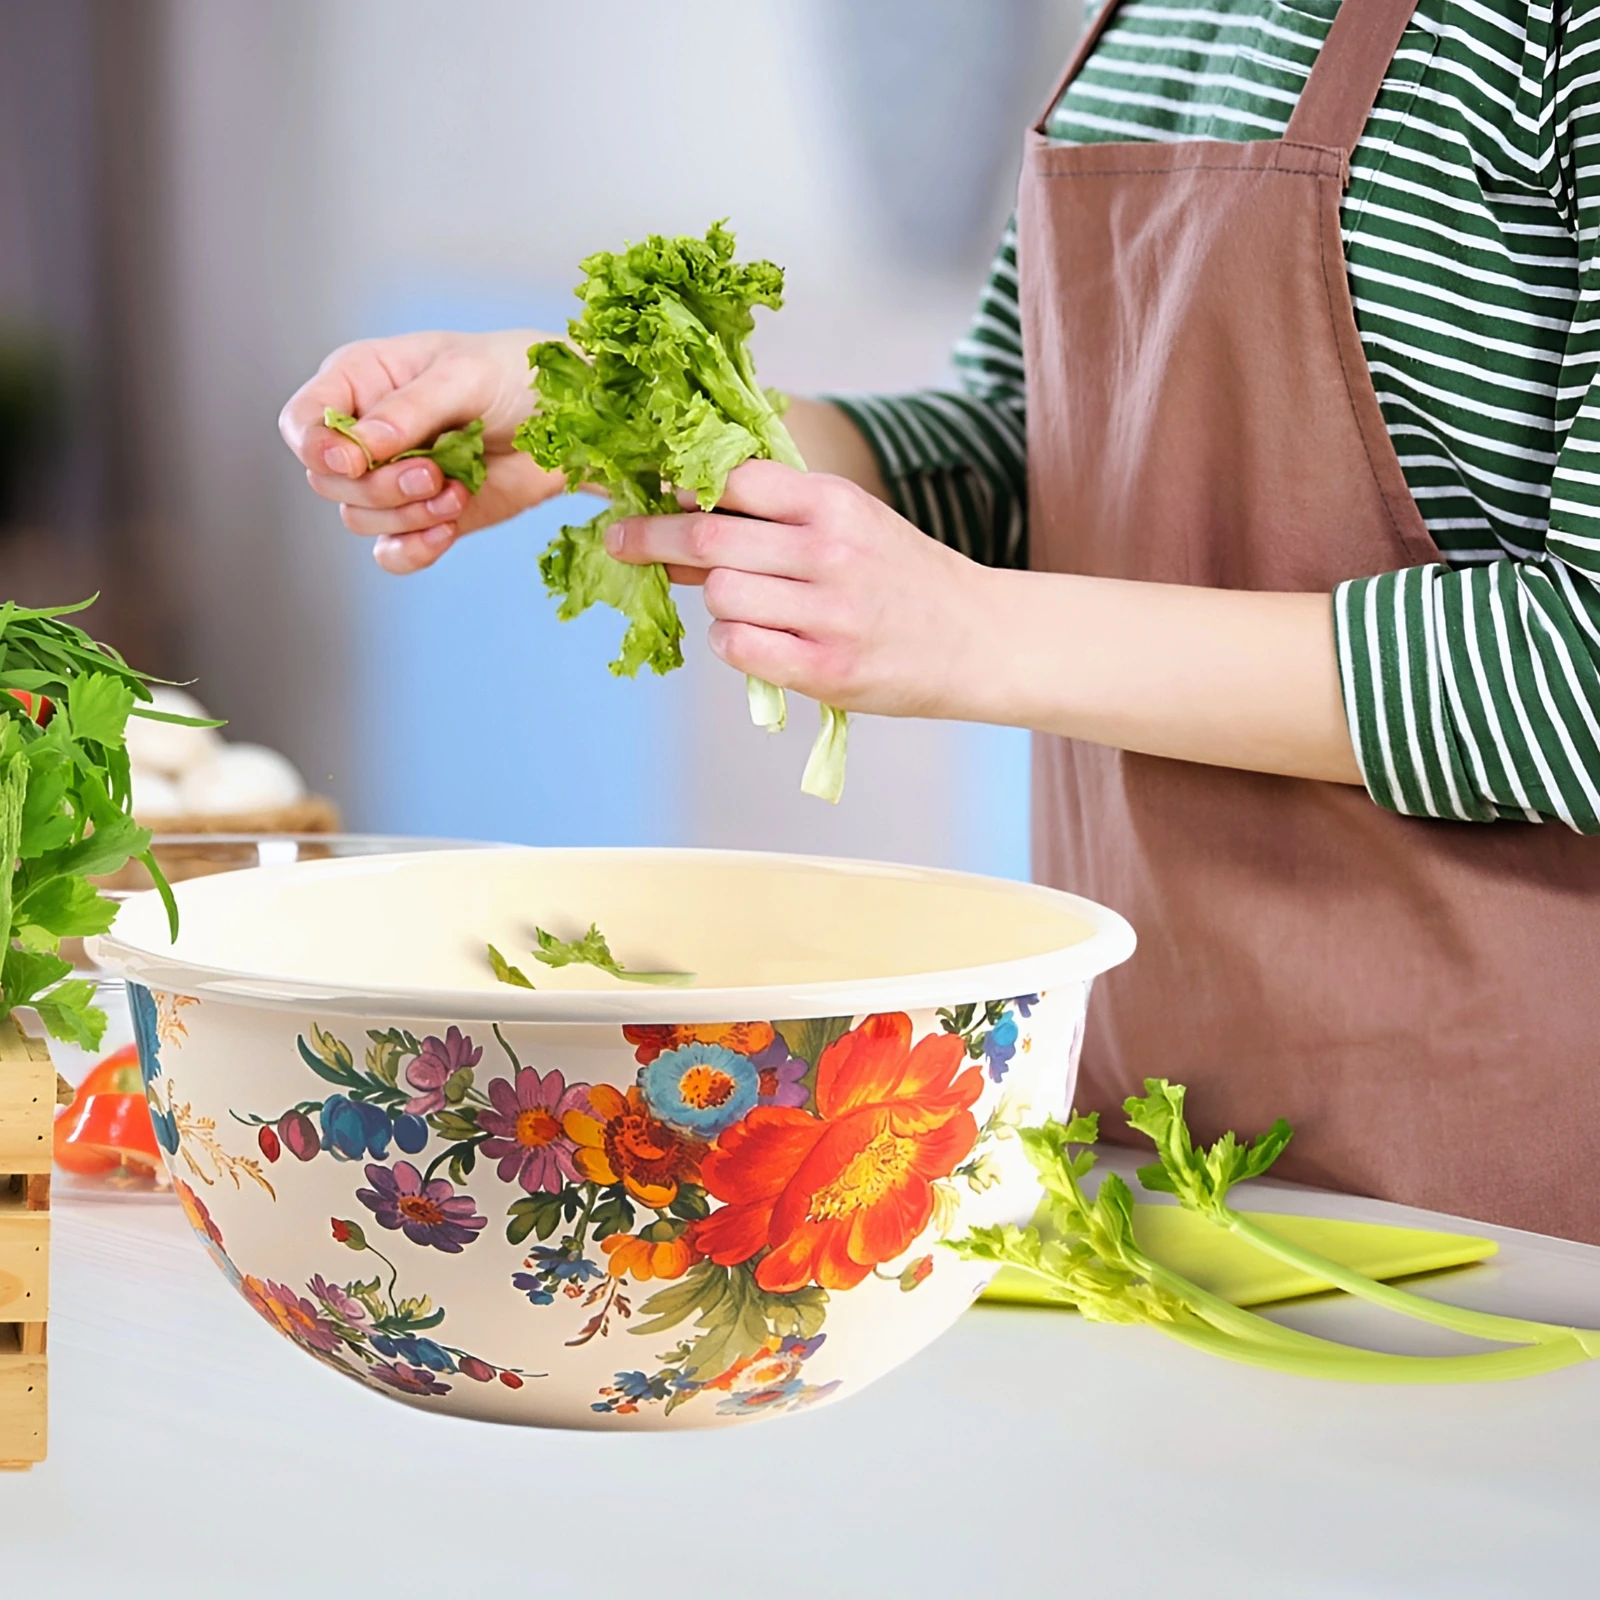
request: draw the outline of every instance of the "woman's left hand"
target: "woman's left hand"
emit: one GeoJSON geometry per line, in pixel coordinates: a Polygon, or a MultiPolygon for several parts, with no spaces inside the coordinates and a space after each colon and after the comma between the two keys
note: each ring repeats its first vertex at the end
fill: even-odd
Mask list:
{"type": "Polygon", "coordinates": [[[994,574],[926,536],[873,495],[844,478],[807,473],[761,459],[735,468],[716,511],[621,519],[607,530],[607,549],[621,561],[664,564],[674,582],[703,585],[713,653],[734,668],[842,709],[890,715],[960,717],[968,714],[965,692],[978,680],[986,587],[994,574]]]}

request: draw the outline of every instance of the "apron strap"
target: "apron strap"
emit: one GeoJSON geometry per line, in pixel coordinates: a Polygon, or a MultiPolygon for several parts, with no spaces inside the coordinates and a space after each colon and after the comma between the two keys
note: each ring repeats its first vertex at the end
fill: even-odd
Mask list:
{"type": "Polygon", "coordinates": [[[1093,23],[1085,30],[1033,125],[1034,131],[1043,135],[1049,118],[1068,86],[1077,75],[1118,9],[1119,0],[1104,0],[1093,23]]]}
{"type": "Polygon", "coordinates": [[[1353,154],[1402,37],[1419,0],[1343,0],[1290,119],[1285,136],[1285,142],[1342,149],[1347,156],[1353,154]]]}

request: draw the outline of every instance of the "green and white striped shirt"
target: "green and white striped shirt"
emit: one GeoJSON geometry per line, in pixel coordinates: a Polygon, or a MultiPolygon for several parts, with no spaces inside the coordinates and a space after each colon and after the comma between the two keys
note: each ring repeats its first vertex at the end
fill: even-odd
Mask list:
{"type": "MultiPolygon", "coordinates": [[[[1420,0],[1354,157],[1342,228],[1358,324],[1384,416],[1425,523],[1449,562],[1342,584],[1333,599],[1346,706],[1367,786],[1377,802],[1403,813],[1461,820],[1557,819],[1585,832],[1600,832],[1600,5],[1595,0],[1420,0]]],[[[1089,62],[1050,116],[1050,136],[1068,142],[1209,138],[1240,141],[1281,137],[1339,0],[1126,0],[1089,62]]],[[[903,513],[929,533],[990,564],[1026,565],[1024,402],[1013,232],[1007,230],[970,331],[955,353],[960,390],[839,400],[870,440],[903,513]]]]}

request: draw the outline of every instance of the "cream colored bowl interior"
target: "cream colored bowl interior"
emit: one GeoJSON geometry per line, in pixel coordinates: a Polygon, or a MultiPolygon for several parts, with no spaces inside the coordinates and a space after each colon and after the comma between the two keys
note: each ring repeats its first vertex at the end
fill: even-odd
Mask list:
{"type": "Polygon", "coordinates": [[[152,894],[130,900],[96,951],[107,964],[153,986],[274,1002],[308,999],[355,1011],[365,999],[399,1000],[416,1015],[441,1013],[569,1021],[825,1014],[847,994],[854,1010],[880,993],[902,1007],[1031,991],[1053,981],[1089,976],[1127,957],[1134,940],[1123,920],[1091,902],[1036,886],[914,868],[806,858],[702,851],[552,850],[509,848],[314,862],[209,877],[180,885],[181,933],[169,945],[164,912],[152,894]],[[535,925],[569,940],[593,922],[626,967],[694,973],[689,988],[645,988],[582,965],[551,970],[530,958],[535,925]],[[495,982],[484,956],[491,941],[534,979],[535,993],[495,982]]]}

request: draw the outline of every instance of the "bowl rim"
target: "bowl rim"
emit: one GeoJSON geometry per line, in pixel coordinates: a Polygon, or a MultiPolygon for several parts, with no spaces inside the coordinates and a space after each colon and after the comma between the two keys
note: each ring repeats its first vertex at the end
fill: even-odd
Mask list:
{"type": "MultiPolygon", "coordinates": [[[[1090,926],[1090,935],[1074,944],[1014,960],[912,974],[844,981],[670,989],[618,985],[618,990],[462,989],[291,980],[178,958],[118,938],[115,929],[85,942],[96,966],[146,987],[226,1003],[384,1019],[581,1025],[701,1024],[752,1019],[795,1019],[916,1010],[1044,992],[1065,982],[1087,982],[1133,955],[1135,931],[1119,913],[1087,898],[1048,886],[944,868],[801,853],[661,847],[464,846],[476,854],[662,859],[680,863],[756,862],[862,875],[910,877],[959,885],[984,884],[1024,899],[1051,900],[1090,926]]],[[[328,876],[380,870],[450,853],[434,849],[287,863],[195,880],[225,894],[227,881],[260,873],[328,876]]],[[[152,923],[158,897],[153,890],[131,895],[123,904],[150,910],[152,923]]]]}

